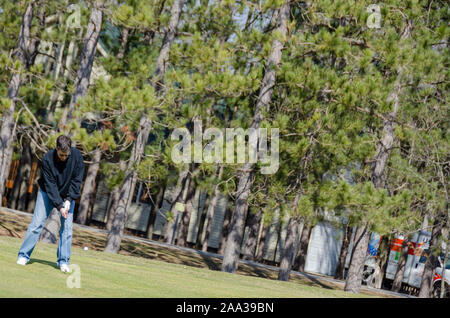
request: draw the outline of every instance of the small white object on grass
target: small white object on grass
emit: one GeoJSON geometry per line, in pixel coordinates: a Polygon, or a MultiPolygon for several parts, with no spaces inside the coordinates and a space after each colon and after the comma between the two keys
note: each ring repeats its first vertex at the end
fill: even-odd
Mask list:
{"type": "Polygon", "coordinates": [[[87,245],[86,247],[85,245],[84,250],[87,251],[88,249],[87,245]]]}

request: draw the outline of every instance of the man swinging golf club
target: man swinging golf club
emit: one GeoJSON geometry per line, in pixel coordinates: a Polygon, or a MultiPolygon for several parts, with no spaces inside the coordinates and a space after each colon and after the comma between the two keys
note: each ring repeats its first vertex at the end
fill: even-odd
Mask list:
{"type": "Polygon", "coordinates": [[[56,148],[49,151],[43,156],[41,167],[41,177],[38,181],[39,187],[36,203],[32,220],[28,227],[24,241],[19,251],[18,255],[17,264],[21,265],[25,265],[29,262],[31,254],[39,238],[42,228],[54,207],[60,212],[61,227],[60,228],[60,237],[57,249],[57,266],[64,272],[70,272],[69,263],[71,253],[72,233],[73,213],[75,204],[75,200],[79,198],[81,185],[83,179],[84,169],[83,157],[80,151],[71,145],[71,140],[68,136],[62,135],[57,138],[56,144],[56,148]]]}

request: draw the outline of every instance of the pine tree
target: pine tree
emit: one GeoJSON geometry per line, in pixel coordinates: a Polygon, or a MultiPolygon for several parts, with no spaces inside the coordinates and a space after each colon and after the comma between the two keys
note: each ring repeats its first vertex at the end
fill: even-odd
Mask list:
{"type": "MultiPolygon", "coordinates": [[[[35,38],[32,32],[33,17],[36,13],[40,1],[30,1],[27,5],[23,12],[17,47],[14,52],[14,56],[18,63],[14,63],[14,70],[8,86],[7,94],[9,101],[9,105],[5,107],[2,112],[2,122],[0,135],[0,205],[2,204],[5,187],[5,183],[11,161],[11,157],[13,153],[13,142],[16,134],[15,125],[15,115],[17,99],[19,96],[19,88],[25,80],[26,73],[34,63],[36,57],[39,44],[39,37],[35,38]]],[[[44,23],[44,14],[45,6],[42,6],[38,14],[38,22],[42,27],[44,23]]]]}
{"type": "MultiPolygon", "coordinates": [[[[108,235],[105,251],[115,253],[119,250],[127,215],[127,211],[129,207],[136,182],[136,173],[133,166],[139,164],[142,158],[151,128],[151,121],[148,110],[144,109],[141,118],[129,163],[120,192],[118,205],[113,213],[114,217],[111,230],[108,235]]],[[[175,0],[171,8],[170,19],[157,60],[155,69],[151,80],[156,95],[160,93],[162,86],[162,79],[166,70],[166,64],[169,58],[170,48],[174,41],[180,18],[184,0],[175,0]]]]}
{"type": "MultiPolygon", "coordinates": [[[[254,164],[250,163],[245,163],[239,176],[235,202],[234,206],[234,210],[230,224],[230,230],[228,234],[222,265],[222,271],[233,273],[237,270],[241,243],[244,229],[245,215],[248,205],[248,201],[254,176],[254,164]]],[[[267,60],[265,73],[261,85],[257,102],[255,108],[251,128],[256,129],[260,128],[263,117],[264,110],[269,108],[276,79],[276,72],[281,60],[282,49],[287,33],[287,27],[290,9],[290,3],[286,2],[279,8],[277,26],[274,32],[274,38],[271,47],[270,55],[267,60]]],[[[257,150],[254,144],[250,146],[257,150]]]]}

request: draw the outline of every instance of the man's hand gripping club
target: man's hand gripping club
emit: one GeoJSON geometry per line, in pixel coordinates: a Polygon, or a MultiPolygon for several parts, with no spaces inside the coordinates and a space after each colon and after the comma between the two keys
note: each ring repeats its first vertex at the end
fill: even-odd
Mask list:
{"type": "Polygon", "coordinates": [[[60,209],[61,215],[65,218],[67,218],[69,210],[70,210],[70,202],[67,200],[64,201],[64,206],[60,209]]]}

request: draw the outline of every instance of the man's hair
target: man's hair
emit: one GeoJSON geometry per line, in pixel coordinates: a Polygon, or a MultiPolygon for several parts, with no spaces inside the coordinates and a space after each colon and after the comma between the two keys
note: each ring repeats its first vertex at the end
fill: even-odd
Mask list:
{"type": "Polygon", "coordinates": [[[56,143],[56,147],[57,149],[62,151],[65,152],[69,151],[71,147],[71,138],[65,135],[61,135],[57,138],[56,143]]]}

